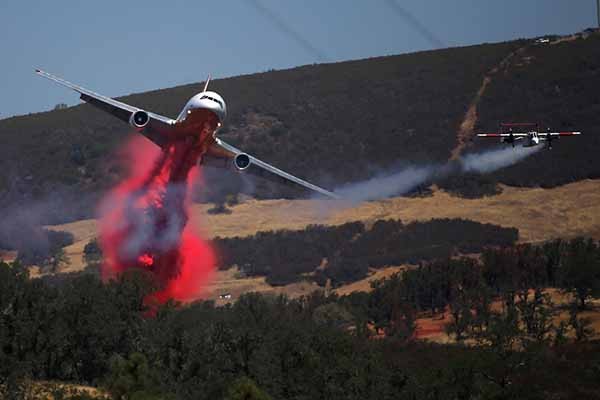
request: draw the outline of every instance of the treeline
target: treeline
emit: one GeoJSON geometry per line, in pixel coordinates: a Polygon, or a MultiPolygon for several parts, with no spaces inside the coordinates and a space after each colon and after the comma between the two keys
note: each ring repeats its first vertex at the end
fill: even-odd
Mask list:
{"type": "Polygon", "coordinates": [[[391,265],[414,264],[420,261],[447,257],[459,253],[476,253],[488,246],[508,246],[518,241],[518,229],[507,228],[460,219],[435,219],[430,221],[405,224],[398,220],[379,220],[368,230],[361,221],[335,226],[311,226],[299,231],[278,231],[260,232],[252,236],[241,238],[217,238],[213,241],[219,256],[219,267],[225,269],[237,264],[242,273],[252,276],[265,276],[271,285],[283,285],[307,278],[308,274],[323,286],[329,278],[334,286],[362,279],[367,276],[369,268],[378,268],[391,265]]]}
{"type": "MultiPolygon", "coordinates": [[[[355,293],[346,297],[326,296],[319,292],[295,300],[257,294],[244,294],[232,305],[218,308],[211,302],[198,302],[187,306],[165,305],[149,317],[143,299],[152,289],[152,282],[141,271],[103,285],[94,275],[73,275],[51,280],[29,279],[26,270],[18,265],[0,264],[0,397],[22,399],[32,381],[54,379],[102,386],[113,398],[174,399],[357,399],[506,398],[533,399],[584,397],[591,400],[600,398],[597,364],[600,344],[586,341],[585,331],[576,344],[566,337],[573,325],[583,322],[576,314],[566,326],[550,328],[549,307],[541,286],[553,282],[581,282],[569,272],[588,261],[598,277],[598,244],[578,238],[570,242],[557,241],[543,246],[522,246],[486,252],[480,263],[471,259],[435,261],[375,284],[372,293],[355,293]],[[449,329],[458,339],[475,338],[480,346],[436,345],[413,341],[415,314],[434,307],[436,313],[449,306],[451,313],[449,329]],[[541,293],[542,299],[523,295],[530,284],[541,293]],[[499,310],[488,306],[497,295],[507,304],[499,310]],[[386,334],[377,341],[371,338],[380,329],[386,334]]],[[[578,293],[574,283],[564,288],[578,293]]]]}
{"type": "Polygon", "coordinates": [[[213,243],[218,255],[218,264],[220,269],[227,269],[236,264],[241,272],[250,276],[266,276],[269,283],[273,285],[283,285],[302,279],[303,274],[314,272],[316,268],[320,266],[326,258],[348,246],[357,235],[365,234],[365,228],[362,222],[354,222],[336,226],[320,226],[316,225],[308,226],[304,230],[294,231],[286,230],[259,232],[251,236],[230,238],[214,238],[213,243]]]}
{"type": "Polygon", "coordinates": [[[63,249],[66,246],[73,244],[74,238],[71,233],[63,231],[58,231],[47,229],[37,226],[33,226],[24,221],[21,224],[13,224],[0,230],[0,249],[17,251],[17,258],[19,262],[25,265],[37,265],[49,271],[54,272],[60,263],[67,261],[63,249]]]}
{"type": "Polygon", "coordinates": [[[564,341],[568,331],[580,341],[590,336],[591,328],[589,319],[578,317],[579,312],[588,308],[590,298],[600,296],[600,249],[597,242],[590,239],[577,238],[570,241],[557,240],[538,246],[527,244],[495,249],[485,249],[479,260],[474,258],[464,258],[440,260],[426,263],[385,280],[374,282],[372,294],[353,293],[340,300],[355,314],[361,315],[389,334],[398,334],[409,338],[414,332],[416,314],[426,312],[431,316],[449,313],[448,332],[458,340],[471,338],[487,344],[513,346],[518,338],[522,344],[556,342],[564,341]],[[556,324],[554,319],[557,310],[546,290],[549,286],[571,295],[572,304],[562,307],[569,312],[569,319],[556,324]],[[504,330],[503,342],[499,343],[497,328],[504,330]]]}

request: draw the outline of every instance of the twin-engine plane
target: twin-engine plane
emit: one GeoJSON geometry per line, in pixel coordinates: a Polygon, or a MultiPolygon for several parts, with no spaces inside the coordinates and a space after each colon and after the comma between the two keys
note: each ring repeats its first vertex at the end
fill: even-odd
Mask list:
{"type": "Polygon", "coordinates": [[[492,138],[500,138],[501,143],[511,144],[514,148],[516,142],[522,142],[522,147],[533,147],[538,145],[543,142],[546,142],[548,150],[552,148],[552,142],[562,136],[571,136],[580,135],[582,132],[575,131],[551,132],[549,128],[546,132],[539,132],[538,124],[534,123],[502,123],[500,126],[500,132],[494,133],[483,133],[477,134],[477,137],[492,138]]]}
{"type": "Polygon", "coordinates": [[[226,118],[226,104],[222,97],[214,91],[208,91],[209,78],[205,83],[204,90],[191,98],[186,104],[177,118],[173,119],[159,115],[99,94],[64,80],[41,70],[36,69],[37,74],[69,88],[79,93],[82,100],[114,116],[131,125],[137,131],[148,138],[167,152],[174,143],[185,141],[191,146],[189,151],[193,153],[195,162],[208,165],[229,168],[258,175],[264,178],[276,180],[283,183],[294,183],[332,198],[340,198],[336,194],[296,177],[258,159],[240,150],[218,138],[216,134],[226,118]]]}

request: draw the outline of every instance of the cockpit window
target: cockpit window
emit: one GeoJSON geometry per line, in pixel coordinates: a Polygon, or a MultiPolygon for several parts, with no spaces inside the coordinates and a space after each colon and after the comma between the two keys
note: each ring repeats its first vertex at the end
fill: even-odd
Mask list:
{"type": "Polygon", "coordinates": [[[203,99],[208,99],[213,101],[219,104],[222,109],[223,107],[223,105],[221,101],[217,99],[207,95],[204,95],[200,98],[203,99]]]}

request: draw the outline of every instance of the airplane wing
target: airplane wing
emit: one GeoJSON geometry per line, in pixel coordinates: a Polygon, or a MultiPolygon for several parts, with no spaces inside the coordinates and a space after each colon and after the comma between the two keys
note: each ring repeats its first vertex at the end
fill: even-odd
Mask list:
{"type": "Polygon", "coordinates": [[[140,132],[155,143],[162,147],[165,143],[167,138],[173,130],[176,121],[172,119],[153,113],[138,108],[105,96],[99,94],[69,82],[39,69],[34,70],[39,75],[69,88],[79,93],[82,100],[104,111],[109,113],[127,123],[130,123],[131,115],[137,111],[145,111],[151,119],[148,123],[140,132]]]}
{"type": "Polygon", "coordinates": [[[516,138],[528,137],[527,136],[529,135],[526,133],[481,133],[476,135],[478,136],[476,137],[508,137],[512,136],[516,138]]]}
{"type": "Polygon", "coordinates": [[[574,131],[570,131],[566,132],[541,132],[537,135],[543,138],[550,136],[552,137],[557,136],[557,137],[562,136],[571,136],[580,135],[581,133],[582,132],[574,131]]]}
{"type": "Polygon", "coordinates": [[[215,141],[203,159],[201,163],[208,165],[227,168],[235,168],[234,161],[240,162],[241,170],[270,180],[274,180],[280,183],[295,184],[302,186],[334,199],[339,199],[340,197],[334,193],[296,177],[241,151],[216,137],[215,141]]]}

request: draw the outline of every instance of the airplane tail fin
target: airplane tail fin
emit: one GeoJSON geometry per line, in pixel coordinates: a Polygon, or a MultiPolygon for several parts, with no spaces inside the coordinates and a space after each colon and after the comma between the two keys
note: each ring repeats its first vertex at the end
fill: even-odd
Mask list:
{"type": "Polygon", "coordinates": [[[203,91],[206,92],[211,79],[211,75],[209,74],[205,82],[205,83],[203,91]]]}

